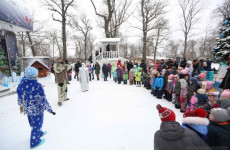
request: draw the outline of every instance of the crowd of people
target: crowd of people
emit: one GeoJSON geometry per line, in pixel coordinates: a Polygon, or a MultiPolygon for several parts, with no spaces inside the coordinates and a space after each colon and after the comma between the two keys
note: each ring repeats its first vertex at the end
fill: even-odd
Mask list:
{"type": "MultiPolygon", "coordinates": [[[[55,81],[57,85],[58,95],[58,105],[62,106],[63,102],[69,100],[67,97],[68,85],[72,79],[72,70],[76,71],[73,79],[77,79],[80,83],[82,92],[89,91],[89,82],[94,79],[95,73],[97,80],[103,79],[108,82],[108,78],[113,78],[114,83],[134,85],[148,89],[153,96],[159,99],[164,99],[170,102],[183,113],[184,118],[182,126],[177,122],[175,113],[169,109],[157,104],[157,109],[162,122],[160,130],[155,133],[154,144],[154,149],[158,150],[177,149],[207,149],[230,149],[230,57],[228,63],[229,67],[223,80],[220,84],[214,81],[214,71],[211,66],[211,61],[204,58],[198,60],[188,61],[184,58],[180,61],[168,59],[166,62],[164,60],[153,62],[149,61],[145,62],[143,60],[139,63],[130,61],[122,63],[119,59],[116,64],[104,63],[102,68],[97,61],[96,64],[88,63],[87,64],[77,61],[73,68],[68,62],[62,58],[58,58],[56,62],[51,69],[55,76],[55,81]]],[[[36,81],[36,77],[38,73],[37,69],[29,66],[25,71],[26,76],[21,81],[17,89],[18,99],[18,104],[25,107],[25,111],[28,116],[29,123],[32,128],[31,133],[31,140],[30,144],[32,149],[44,143],[40,138],[47,133],[42,131],[43,117],[44,110],[46,110],[54,115],[56,114],[52,109],[46,99],[42,85],[36,81]]]]}

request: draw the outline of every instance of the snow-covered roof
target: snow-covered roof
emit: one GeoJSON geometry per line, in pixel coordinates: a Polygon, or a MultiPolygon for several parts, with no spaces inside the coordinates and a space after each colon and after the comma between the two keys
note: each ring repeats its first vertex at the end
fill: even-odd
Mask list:
{"type": "Polygon", "coordinates": [[[28,65],[28,66],[32,66],[36,61],[43,65],[45,67],[49,70],[49,67],[45,64],[42,62],[38,60],[34,60],[33,62],[28,65]]]}
{"type": "Polygon", "coordinates": [[[120,42],[120,38],[105,38],[98,40],[103,43],[116,43],[120,42]]]}
{"type": "MultiPolygon", "coordinates": [[[[164,59],[164,60],[168,58],[164,57],[156,56],[156,58],[157,60],[164,59]]],[[[146,56],[147,59],[154,59],[154,56],[146,56]]]]}
{"type": "Polygon", "coordinates": [[[22,59],[30,59],[43,58],[50,58],[46,56],[32,56],[30,57],[22,57],[22,59]]]}

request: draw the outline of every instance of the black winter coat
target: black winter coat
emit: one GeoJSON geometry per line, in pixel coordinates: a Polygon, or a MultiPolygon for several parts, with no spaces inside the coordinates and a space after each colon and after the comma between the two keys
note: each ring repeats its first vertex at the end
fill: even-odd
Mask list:
{"type": "Polygon", "coordinates": [[[208,143],[210,147],[219,147],[219,148],[215,150],[230,150],[230,123],[224,125],[220,125],[216,123],[212,122],[211,122],[208,127],[208,133],[206,137],[207,139],[207,143],[208,143]]]}
{"type": "Polygon", "coordinates": [[[219,87],[219,88],[226,89],[230,89],[230,68],[228,68],[228,70],[226,74],[219,87]]]}
{"type": "Polygon", "coordinates": [[[155,135],[154,136],[154,150],[184,150],[188,149],[195,150],[211,150],[209,147],[198,134],[193,131],[192,130],[183,128],[178,122],[163,121],[161,124],[160,130],[156,131],[155,135]]]}
{"type": "Polygon", "coordinates": [[[127,68],[129,72],[131,69],[132,67],[133,69],[133,64],[128,62],[127,64],[127,68]]]}
{"type": "Polygon", "coordinates": [[[102,71],[105,77],[106,76],[107,78],[108,74],[108,69],[107,65],[103,65],[102,70],[102,71]]]}
{"type": "Polygon", "coordinates": [[[75,66],[75,71],[78,72],[79,72],[79,68],[82,67],[81,63],[76,63],[75,66]]]}

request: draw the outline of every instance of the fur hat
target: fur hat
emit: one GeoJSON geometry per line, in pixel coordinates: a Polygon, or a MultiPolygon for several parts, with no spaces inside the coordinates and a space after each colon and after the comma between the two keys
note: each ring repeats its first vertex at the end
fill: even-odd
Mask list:
{"type": "Polygon", "coordinates": [[[171,74],[168,76],[169,81],[170,80],[172,80],[173,79],[175,75],[171,74]]]}
{"type": "Polygon", "coordinates": [[[206,78],[206,74],[207,72],[206,71],[200,74],[199,75],[199,80],[204,81],[206,78]]]}
{"type": "Polygon", "coordinates": [[[207,114],[205,110],[201,108],[198,108],[193,111],[189,111],[183,114],[183,117],[201,117],[205,118],[207,115],[207,114]]]}
{"type": "Polygon", "coordinates": [[[187,61],[187,64],[192,65],[192,61],[187,61]]]}
{"type": "Polygon", "coordinates": [[[176,116],[174,112],[171,110],[165,107],[162,107],[159,103],[156,107],[159,113],[160,118],[162,122],[165,121],[175,121],[176,120],[176,116]]]}
{"type": "Polygon", "coordinates": [[[182,121],[183,124],[194,124],[203,125],[207,125],[209,124],[209,120],[206,118],[207,114],[205,110],[201,108],[198,108],[193,111],[189,111],[183,114],[183,118],[184,117],[182,121]]]}
{"type": "Polygon", "coordinates": [[[27,67],[25,70],[25,76],[28,78],[33,78],[37,76],[38,74],[38,70],[34,67],[27,67]]]}
{"type": "Polygon", "coordinates": [[[230,90],[229,89],[225,89],[221,94],[221,98],[230,98],[230,90]]]}
{"type": "Polygon", "coordinates": [[[205,89],[200,88],[200,89],[197,90],[197,93],[200,94],[206,94],[206,93],[205,89]]]}

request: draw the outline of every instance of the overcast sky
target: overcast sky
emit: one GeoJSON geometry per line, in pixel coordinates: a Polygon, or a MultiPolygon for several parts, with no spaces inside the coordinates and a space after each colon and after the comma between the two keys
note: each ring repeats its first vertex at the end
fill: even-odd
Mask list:
{"type": "MultiPolygon", "coordinates": [[[[166,17],[169,21],[170,30],[171,30],[170,38],[173,39],[183,39],[183,35],[180,29],[181,11],[178,5],[178,0],[168,0],[168,5],[167,9],[168,13],[167,13],[166,17]]],[[[23,7],[24,6],[29,9],[29,12],[33,10],[34,14],[34,19],[37,20],[42,21],[46,21],[46,24],[48,28],[61,28],[60,23],[56,22],[53,21],[50,14],[52,13],[46,9],[48,8],[42,7],[42,5],[41,0],[20,0],[25,2],[24,3],[23,7]]],[[[211,19],[212,17],[213,19],[213,10],[219,5],[221,5],[222,1],[223,0],[206,0],[206,4],[204,10],[200,13],[201,19],[200,23],[196,26],[194,31],[192,32],[200,33],[204,32],[207,25],[211,25],[210,29],[211,28],[215,27],[217,22],[216,21],[211,19]]],[[[96,37],[97,39],[104,38],[104,31],[98,27],[96,21],[99,18],[95,15],[93,7],[90,1],[91,0],[75,0],[78,6],[77,9],[77,13],[80,14],[86,14],[90,19],[91,20],[93,29],[92,32],[96,37]]],[[[141,38],[137,36],[142,34],[141,33],[135,29],[130,27],[130,24],[138,24],[138,23],[134,17],[130,17],[130,18],[126,24],[122,27],[122,31],[126,36],[130,36],[131,37],[127,40],[130,42],[137,42],[135,41],[141,38]]],[[[130,11],[131,12],[137,8],[137,5],[139,0],[133,0],[130,11]]],[[[98,10],[102,11],[104,10],[100,9],[101,3],[102,0],[94,0],[95,3],[98,10]]],[[[198,37],[194,37],[192,38],[196,38],[198,37]]]]}

